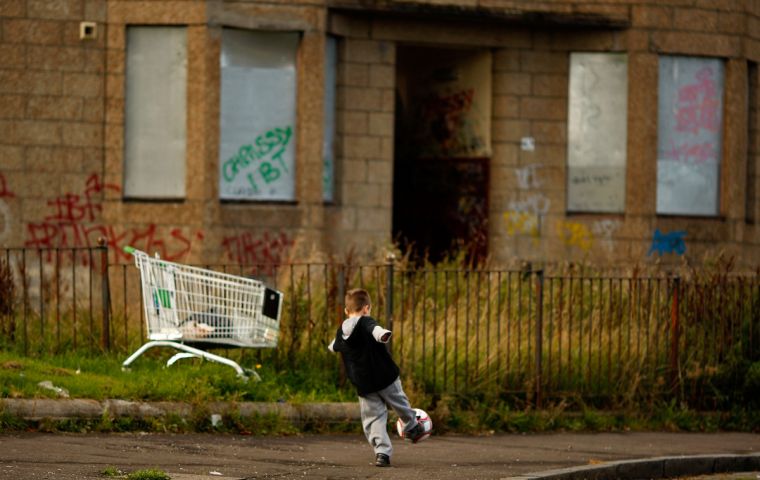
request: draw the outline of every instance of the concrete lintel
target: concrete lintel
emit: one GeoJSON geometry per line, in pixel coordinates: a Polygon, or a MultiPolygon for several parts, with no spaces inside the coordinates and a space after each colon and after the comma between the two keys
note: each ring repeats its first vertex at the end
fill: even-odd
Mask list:
{"type": "Polygon", "coordinates": [[[333,12],[341,12],[359,15],[372,15],[383,14],[391,16],[404,16],[419,17],[427,19],[451,19],[459,21],[468,20],[487,21],[519,25],[525,25],[608,28],[621,29],[629,27],[631,23],[629,18],[608,16],[600,13],[531,11],[528,6],[524,9],[508,8],[497,8],[416,2],[401,2],[385,0],[328,0],[328,9],[333,12]]]}

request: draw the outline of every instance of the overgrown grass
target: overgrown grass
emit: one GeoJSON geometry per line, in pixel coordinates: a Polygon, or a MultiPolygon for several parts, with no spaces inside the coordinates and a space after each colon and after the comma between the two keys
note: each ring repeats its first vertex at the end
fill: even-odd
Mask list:
{"type": "MultiPolygon", "coordinates": [[[[355,402],[356,396],[351,386],[335,387],[336,379],[318,369],[305,366],[306,370],[283,375],[262,366],[263,382],[241,381],[229,367],[194,360],[164,368],[163,359],[149,357],[140,360],[130,372],[121,372],[119,357],[71,355],[29,359],[2,352],[0,356],[0,383],[4,398],[50,398],[58,396],[55,392],[38,386],[39,381],[48,380],[55,386],[66,389],[73,398],[182,401],[192,404],[189,415],[170,414],[160,417],[116,417],[106,414],[99,418],[81,419],[24,421],[3,411],[0,403],[0,431],[36,430],[50,432],[115,432],[138,431],[165,432],[209,432],[266,435],[290,435],[302,432],[341,432],[362,433],[359,422],[326,422],[317,418],[296,425],[277,415],[241,415],[234,403],[244,401],[284,401],[292,403],[330,401],[355,402]],[[227,400],[230,406],[221,416],[221,421],[212,424],[208,402],[227,400]]],[[[408,377],[404,379],[404,387],[413,405],[425,409],[432,415],[437,434],[452,433],[486,434],[498,432],[600,431],[656,430],[679,431],[712,431],[723,430],[760,431],[760,412],[749,404],[721,411],[701,412],[675,399],[613,410],[596,408],[579,395],[546,398],[542,409],[535,409],[530,398],[522,395],[480,393],[462,394],[430,394],[408,377]]]]}
{"type": "Polygon", "coordinates": [[[146,401],[181,401],[195,403],[214,401],[285,401],[297,403],[317,401],[348,401],[356,398],[350,389],[337,387],[334,372],[318,369],[278,371],[265,364],[256,369],[262,378],[261,382],[242,380],[230,367],[197,359],[184,360],[165,368],[166,351],[158,355],[143,356],[132,364],[130,371],[122,371],[121,364],[124,358],[114,355],[92,355],[76,353],[31,358],[0,351],[0,398],[56,398],[60,395],[53,390],[40,387],[39,382],[51,381],[54,386],[65,389],[72,398],[141,400],[146,401]]]}
{"type": "MultiPolygon", "coordinates": [[[[687,265],[668,271],[655,267],[614,272],[573,265],[558,265],[543,269],[499,270],[465,264],[459,256],[434,265],[413,263],[401,255],[391,271],[388,265],[281,265],[267,280],[285,293],[278,347],[266,350],[242,349],[222,352],[246,368],[258,369],[263,382],[242,382],[229,367],[197,360],[184,360],[166,370],[163,365],[171,349],[152,350],[134,362],[131,372],[121,372],[121,361],[144,341],[136,271],[129,270],[131,281],[111,280],[111,353],[103,353],[98,346],[101,322],[77,297],[77,307],[59,315],[52,304],[37,308],[38,300],[24,295],[24,306],[12,301],[0,304],[0,397],[55,397],[57,392],[37,386],[46,379],[76,398],[186,401],[199,406],[209,401],[285,401],[290,402],[355,401],[354,393],[341,374],[339,358],[325,350],[342,318],[340,293],[351,287],[366,287],[373,296],[373,311],[380,322],[394,329],[392,353],[401,367],[405,388],[416,406],[435,412],[439,431],[460,431],[635,428],[639,425],[656,428],[707,430],[725,428],[757,430],[756,409],[760,408],[760,290],[758,272],[735,277],[731,262],[717,261],[698,270],[687,265]],[[695,411],[719,411],[700,420],[695,411]],[[539,392],[544,398],[537,412],[539,392]]],[[[201,412],[196,419],[165,419],[144,425],[111,418],[71,425],[71,429],[209,429],[201,412]]],[[[228,431],[288,431],[289,426],[252,427],[231,413],[222,424],[228,431]]],[[[318,431],[353,427],[315,424],[297,427],[318,431]]],[[[49,282],[44,282],[42,299],[58,299],[49,282]]]]}

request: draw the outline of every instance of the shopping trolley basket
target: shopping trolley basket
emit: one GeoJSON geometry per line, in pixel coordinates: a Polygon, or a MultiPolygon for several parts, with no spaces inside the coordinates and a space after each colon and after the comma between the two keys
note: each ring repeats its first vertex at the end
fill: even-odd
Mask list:
{"type": "MultiPolygon", "coordinates": [[[[268,288],[260,281],[166,261],[130,247],[124,247],[125,251],[133,255],[136,266],[140,270],[143,304],[147,327],[148,341],[123,362],[124,369],[149,348],[160,346],[170,347],[183,351],[170,359],[166,364],[170,365],[180,358],[198,357],[228,365],[234,368],[240,376],[247,378],[246,372],[233,360],[210,353],[204,349],[216,347],[239,347],[260,348],[275,347],[279,336],[279,323],[282,301],[282,293],[268,288]]],[[[250,371],[255,377],[259,378],[255,371],[250,371]]]]}

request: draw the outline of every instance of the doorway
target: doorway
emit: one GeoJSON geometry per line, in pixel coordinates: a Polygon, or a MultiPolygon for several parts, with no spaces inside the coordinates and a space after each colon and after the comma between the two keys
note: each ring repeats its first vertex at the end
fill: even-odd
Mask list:
{"type": "Polygon", "coordinates": [[[488,252],[488,212],[489,166],[491,151],[491,55],[489,51],[406,46],[399,46],[397,50],[393,219],[393,234],[403,251],[409,251],[415,259],[436,262],[463,252],[469,261],[484,259],[488,252]]]}

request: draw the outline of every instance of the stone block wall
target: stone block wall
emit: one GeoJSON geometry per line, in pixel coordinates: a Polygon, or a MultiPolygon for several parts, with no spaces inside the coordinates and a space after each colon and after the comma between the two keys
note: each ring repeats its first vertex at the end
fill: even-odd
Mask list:
{"type": "Polygon", "coordinates": [[[103,178],[105,31],[101,28],[94,39],[80,39],[80,23],[86,19],[99,22],[105,20],[104,2],[85,0],[44,1],[40,0],[7,0],[0,3],[0,215],[0,244],[7,246],[85,246],[95,235],[84,224],[100,215],[103,178]]]}
{"type": "MultiPolygon", "coordinates": [[[[178,261],[252,263],[326,258],[331,254],[341,256],[352,249],[379,258],[392,241],[396,51],[406,45],[489,49],[493,56],[492,148],[489,199],[489,242],[491,256],[498,262],[584,260],[606,263],[654,262],[660,257],[648,255],[654,231],[686,231],[689,262],[720,251],[740,255],[750,264],[760,261],[760,172],[757,65],[760,60],[760,3],[747,0],[610,0],[606,2],[503,0],[358,4],[352,8],[328,9],[323,2],[292,2],[161,0],[5,0],[0,3],[0,246],[55,247],[93,246],[103,236],[114,251],[128,243],[178,261]],[[219,60],[222,26],[302,32],[298,56],[296,201],[283,203],[219,202],[219,60]],[[129,24],[186,25],[188,38],[187,128],[186,198],[176,202],[124,201],[122,192],[124,149],[125,30],[129,24]],[[720,57],[727,64],[720,216],[713,218],[666,217],[655,214],[656,174],[658,58],[664,54],[720,57]],[[616,215],[566,214],[567,119],[569,52],[625,52],[628,56],[628,136],[625,214],[616,215]],[[328,33],[339,37],[335,201],[325,205],[321,192],[325,43],[328,33]],[[97,23],[97,36],[91,40],[79,39],[82,21],[97,23]],[[521,148],[525,137],[534,139],[534,150],[521,148]]],[[[681,258],[670,254],[661,261],[678,262],[681,258]]]]}
{"type": "Polygon", "coordinates": [[[337,184],[336,205],[328,208],[328,217],[332,227],[328,236],[334,252],[358,251],[381,256],[384,248],[389,246],[392,225],[393,173],[393,145],[395,86],[395,48],[393,43],[369,39],[369,31],[360,24],[355,27],[356,36],[340,39],[338,55],[336,131],[337,135],[336,154],[337,184]]]}

